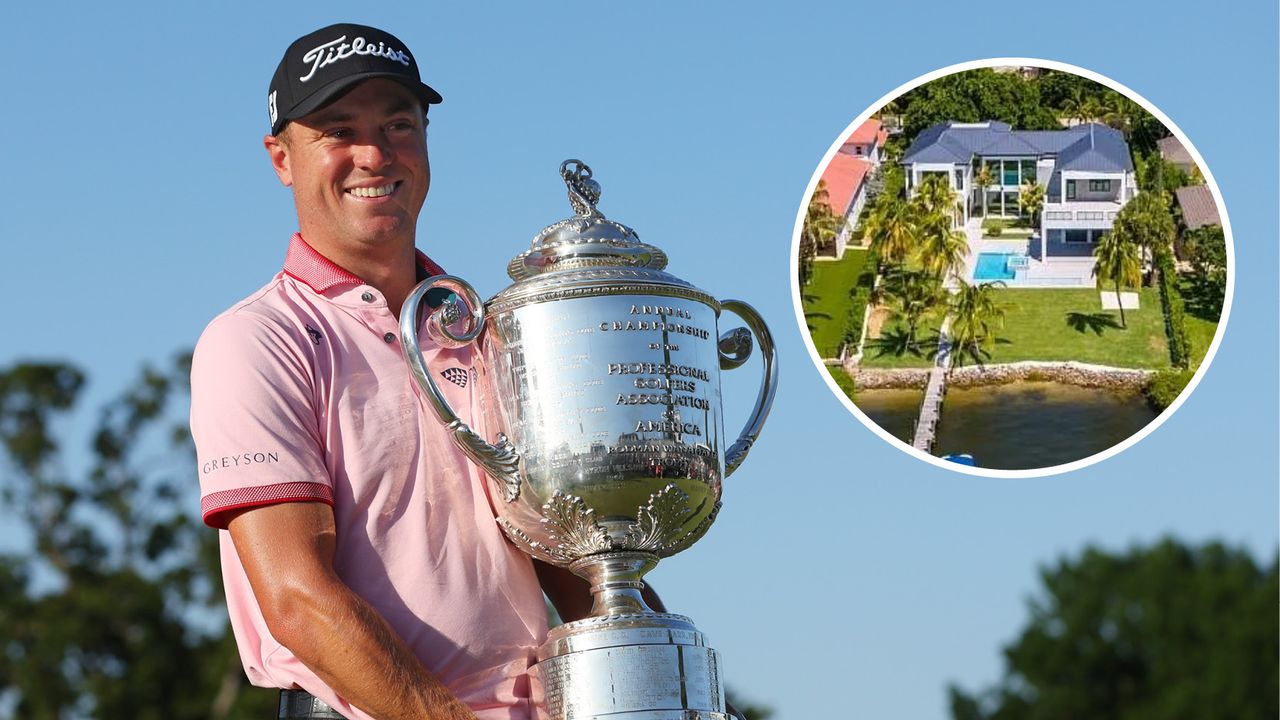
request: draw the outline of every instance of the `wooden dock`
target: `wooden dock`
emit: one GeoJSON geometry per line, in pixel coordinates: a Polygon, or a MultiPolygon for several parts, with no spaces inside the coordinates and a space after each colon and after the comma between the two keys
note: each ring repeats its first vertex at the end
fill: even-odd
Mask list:
{"type": "Polygon", "coordinates": [[[951,345],[949,335],[950,318],[948,315],[940,329],[939,348],[926,388],[919,411],[912,444],[914,448],[931,454],[936,436],[936,428],[940,418],[943,399],[945,394],[947,373],[950,363],[951,345]]]}

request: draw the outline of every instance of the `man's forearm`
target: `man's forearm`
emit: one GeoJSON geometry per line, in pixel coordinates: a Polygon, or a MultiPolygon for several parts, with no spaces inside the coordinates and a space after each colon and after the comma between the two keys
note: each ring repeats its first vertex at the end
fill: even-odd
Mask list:
{"type": "Polygon", "coordinates": [[[335,535],[331,510],[321,503],[290,503],[251,509],[229,520],[228,528],[271,635],[342,698],[378,720],[414,719],[473,720],[474,714],[432,675],[371,605],[345,584],[332,568],[335,535]]]}
{"type": "Polygon", "coordinates": [[[363,711],[381,720],[415,719],[474,720],[474,714],[432,675],[370,605],[348,588],[341,586],[291,604],[277,640],[340,696],[363,711]]]}

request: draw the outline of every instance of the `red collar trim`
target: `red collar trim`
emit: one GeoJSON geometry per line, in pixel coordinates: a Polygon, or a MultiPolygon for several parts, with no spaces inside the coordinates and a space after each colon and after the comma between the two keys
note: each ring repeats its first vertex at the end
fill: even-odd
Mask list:
{"type": "MultiPolygon", "coordinates": [[[[283,272],[307,285],[317,292],[322,293],[341,285],[362,285],[364,281],[322,255],[308,244],[298,232],[291,237],[284,264],[283,272]]],[[[444,274],[444,270],[421,251],[415,249],[417,265],[429,275],[437,275],[444,274]]]]}

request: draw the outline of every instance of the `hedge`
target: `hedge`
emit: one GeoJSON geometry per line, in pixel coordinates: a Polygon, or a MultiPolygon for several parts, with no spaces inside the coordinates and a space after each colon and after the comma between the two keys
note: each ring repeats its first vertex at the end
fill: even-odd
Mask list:
{"type": "Polygon", "coordinates": [[[1159,269],[1161,297],[1165,316],[1165,327],[1169,342],[1169,347],[1172,365],[1177,368],[1185,369],[1190,365],[1192,353],[1191,346],[1185,324],[1185,312],[1183,299],[1177,286],[1178,277],[1171,252],[1157,252],[1156,264],[1159,269]]]}

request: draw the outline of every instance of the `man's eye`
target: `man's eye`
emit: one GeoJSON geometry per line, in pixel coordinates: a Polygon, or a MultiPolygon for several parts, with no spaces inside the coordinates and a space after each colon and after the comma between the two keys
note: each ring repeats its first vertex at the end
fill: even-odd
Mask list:
{"type": "Polygon", "coordinates": [[[326,132],[326,136],[328,137],[340,139],[348,138],[352,135],[352,131],[347,128],[334,128],[326,132]]]}

